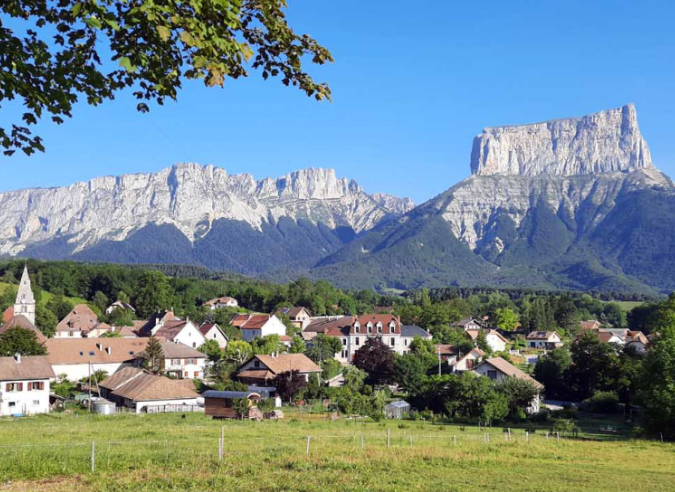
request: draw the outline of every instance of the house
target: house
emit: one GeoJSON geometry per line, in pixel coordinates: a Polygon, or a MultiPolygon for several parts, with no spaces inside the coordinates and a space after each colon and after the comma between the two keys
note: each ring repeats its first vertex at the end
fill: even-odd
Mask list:
{"type": "MultiPolygon", "coordinates": [[[[192,379],[203,378],[207,363],[207,356],[200,352],[179,342],[173,342],[160,339],[160,343],[164,354],[164,371],[166,375],[174,377],[178,379],[192,379]]],[[[141,367],[144,359],[145,353],[143,350],[135,354],[134,366],[141,367]]]]}
{"type": "Polygon", "coordinates": [[[507,378],[511,377],[529,382],[535,387],[538,392],[537,397],[531,403],[526,411],[530,414],[538,413],[540,408],[541,393],[543,392],[544,386],[526,373],[520,369],[514,366],[504,359],[500,357],[496,357],[485,360],[473,369],[473,372],[479,375],[484,376],[496,381],[501,381],[507,378]]]}
{"type": "Polygon", "coordinates": [[[133,339],[121,338],[53,338],[46,341],[45,346],[47,350],[47,358],[57,376],[64,374],[69,381],[75,382],[87,377],[91,371],[103,370],[109,374],[115,374],[121,367],[134,365],[137,354],[146,348],[149,338],[137,338],[133,339]]]}
{"type": "Polygon", "coordinates": [[[132,326],[111,326],[107,333],[113,333],[117,335],[122,338],[139,338],[136,329],[132,326]]]}
{"type": "Polygon", "coordinates": [[[456,361],[449,360],[450,369],[452,373],[459,372],[463,372],[471,370],[478,365],[482,361],[485,356],[485,352],[478,348],[474,348],[466,354],[462,356],[460,355],[456,361]]]}
{"type": "Polygon", "coordinates": [[[231,297],[222,297],[218,298],[212,299],[204,303],[209,309],[213,310],[225,308],[235,308],[239,306],[238,301],[231,297]]]}
{"type": "Polygon", "coordinates": [[[601,342],[606,343],[614,344],[622,346],[626,343],[625,342],[624,337],[619,333],[609,330],[594,330],[601,342]]]}
{"type": "Polygon", "coordinates": [[[175,320],[167,321],[160,325],[156,325],[152,332],[152,336],[163,338],[171,342],[180,343],[189,347],[196,348],[200,347],[206,340],[204,336],[196,325],[188,319],[186,320],[175,320]]]}
{"type": "Polygon", "coordinates": [[[0,336],[8,330],[15,328],[19,328],[27,330],[33,332],[36,336],[37,342],[42,345],[47,341],[47,337],[32,323],[29,319],[22,315],[18,315],[12,317],[5,323],[0,327],[0,336]]]}
{"type": "Polygon", "coordinates": [[[230,324],[240,329],[242,333],[243,340],[249,342],[257,337],[263,337],[275,334],[281,336],[286,336],[286,327],[280,319],[276,315],[262,314],[247,314],[241,313],[231,317],[230,324]]]}
{"type": "Polygon", "coordinates": [[[466,330],[478,330],[483,328],[483,324],[482,321],[476,318],[469,317],[465,317],[454,323],[451,326],[459,328],[466,330]]]}
{"type": "Polygon", "coordinates": [[[134,322],[134,326],[139,336],[145,336],[147,337],[151,336],[168,321],[181,320],[171,310],[164,310],[156,313],[143,322],[134,322]]]}
{"type": "Polygon", "coordinates": [[[125,302],[121,301],[118,300],[112,304],[107,308],[106,309],[106,314],[110,314],[117,309],[125,310],[126,311],[130,311],[134,314],[136,312],[135,308],[129,304],[125,302]]]}
{"type": "Polygon", "coordinates": [[[114,402],[119,406],[134,409],[136,413],[184,412],[200,410],[197,403],[198,396],[191,382],[171,379],[161,376],[150,374],[140,369],[127,367],[109,377],[99,384],[102,395],[107,399],[114,402]]]}
{"type": "Polygon", "coordinates": [[[485,339],[487,344],[493,352],[500,352],[505,351],[508,343],[508,340],[495,330],[491,329],[487,331],[470,329],[465,331],[475,343],[478,337],[481,332],[485,333],[485,339]]]}
{"type": "Polygon", "coordinates": [[[99,324],[97,316],[87,304],[80,304],[75,306],[71,312],[58,323],[54,337],[57,338],[83,338],[87,336],[88,332],[95,328],[99,324]]]}
{"type": "Polygon", "coordinates": [[[23,356],[17,354],[12,357],[0,357],[0,416],[17,415],[35,415],[49,412],[50,381],[55,375],[50,364],[45,356],[23,356]]]}
{"type": "Polygon", "coordinates": [[[263,399],[259,393],[251,391],[218,391],[208,390],[202,396],[204,397],[205,415],[214,418],[222,418],[235,419],[239,418],[262,419],[262,413],[257,407],[258,402],[263,399]],[[248,410],[245,415],[241,415],[234,407],[235,400],[245,398],[248,400],[248,410]]]}
{"type": "Polygon", "coordinates": [[[625,347],[631,347],[639,354],[644,353],[647,349],[650,342],[646,335],[640,331],[628,331],[625,338],[625,347]]]}
{"type": "Polygon", "coordinates": [[[309,380],[309,375],[314,374],[319,375],[322,371],[320,367],[303,354],[282,354],[275,357],[267,355],[257,355],[241,366],[237,372],[236,376],[238,380],[245,384],[265,387],[271,385],[273,380],[280,374],[291,371],[298,371],[300,377],[309,380]]]}
{"type": "Polygon", "coordinates": [[[458,350],[456,346],[451,345],[447,344],[436,344],[434,347],[436,353],[440,358],[442,362],[446,362],[449,364],[453,364],[456,362],[458,354],[458,350]]]}
{"type": "Polygon", "coordinates": [[[285,315],[288,316],[292,324],[297,328],[302,331],[311,323],[312,319],[311,313],[307,309],[303,307],[285,307],[277,310],[276,314],[279,316],[285,315]]]}
{"type": "Polygon", "coordinates": [[[200,332],[206,341],[215,340],[218,344],[221,349],[225,349],[227,346],[229,340],[227,336],[217,323],[203,323],[199,328],[200,332]]]}
{"type": "Polygon", "coordinates": [[[598,330],[602,328],[602,323],[596,320],[588,320],[586,321],[581,321],[579,327],[579,331],[594,330],[598,330]]]}
{"type": "Polygon", "coordinates": [[[527,335],[526,339],[528,347],[532,348],[550,350],[564,346],[562,339],[558,333],[554,331],[535,331],[527,335]]]}
{"type": "Polygon", "coordinates": [[[400,352],[403,353],[408,353],[410,350],[410,345],[415,337],[425,340],[432,340],[432,335],[423,329],[416,325],[401,325],[400,344],[399,342],[400,352]]]}

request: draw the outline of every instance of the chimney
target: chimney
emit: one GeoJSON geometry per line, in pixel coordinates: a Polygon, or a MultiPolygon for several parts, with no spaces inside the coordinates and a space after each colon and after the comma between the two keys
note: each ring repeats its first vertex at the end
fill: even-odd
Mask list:
{"type": "Polygon", "coordinates": [[[21,363],[21,354],[19,353],[15,353],[14,358],[16,363],[19,364],[21,363]]]}

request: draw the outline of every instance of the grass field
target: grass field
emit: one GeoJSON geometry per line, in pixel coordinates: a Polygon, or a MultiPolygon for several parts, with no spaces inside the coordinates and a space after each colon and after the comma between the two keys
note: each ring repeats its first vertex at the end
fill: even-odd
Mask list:
{"type": "MultiPolygon", "coordinates": [[[[49,302],[49,300],[54,296],[50,292],[42,291],[42,295],[41,297],[40,304],[43,305],[49,302]]],[[[85,299],[74,297],[65,297],[66,300],[70,301],[73,305],[82,304],[86,304],[87,301],[85,299]]],[[[17,288],[17,285],[12,286],[11,284],[0,282],[0,296],[8,288],[12,287],[17,288]]]]}
{"type": "Polygon", "coordinates": [[[593,430],[577,439],[546,437],[543,428],[530,435],[527,442],[524,429],[512,429],[511,440],[507,442],[503,428],[488,429],[490,443],[485,443],[485,429],[416,422],[357,423],[345,420],[330,422],[318,416],[291,417],[279,422],[212,421],[200,414],[176,415],[118,415],[109,417],[53,415],[15,420],[0,420],[0,490],[5,491],[232,491],[505,491],[557,492],[562,491],[675,491],[675,445],[642,440],[594,439],[593,430]],[[225,435],[223,460],[218,460],[218,440],[222,431],[225,435]],[[95,472],[91,472],[92,440],[95,444],[95,472]],[[392,435],[387,447],[387,429],[392,435]],[[307,436],[311,437],[307,455],[307,436]]]}

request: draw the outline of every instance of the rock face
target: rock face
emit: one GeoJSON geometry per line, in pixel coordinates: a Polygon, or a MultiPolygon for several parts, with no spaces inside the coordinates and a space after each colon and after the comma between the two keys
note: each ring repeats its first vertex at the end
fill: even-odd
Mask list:
{"type": "Polygon", "coordinates": [[[17,255],[39,244],[61,239],[67,243],[63,256],[80,253],[104,241],[120,242],[147,226],[167,225],[177,229],[192,243],[207,236],[216,222],[236,221],[259,233],[282,220],[301,221],[305,224],[320,224],[328,230],[347,229],[357,233],[371,228],[385,217],[406,212],[414,206],[410,200],[366,194],[355,181],[336,178],[334,170],[308,169],[292,173],[275,180],[270,178],[257,181],[250,175],[231,175],[221,168],[191,164],[180,164],[153,174],[139,174],[116,177],[103,177],[61,188],[45,189],[30,189],[0,193],[0,254],[17,255]]]}
{"type": "Polygon", "coordinates": [[[322,261],[314,273],[318,277],[335,278],[345,286],[363,285],[369,277],[398,288],[453,285],[490,285],[630,291],[675,288],[675,280],[661,272],[675,269],[675,189],[671,181],[653,166],[649,149],[639,130],[635,108],[630,105],[580,118],[565,119],[529,125],[488,128],[474,140],[471,162],[472,175],[440,195],[404,215],[393,224],[387,223],[322,261]],[[371,272],[355,281],[345,272],[358,270],[371,272]],[[402,265],[397,271],[386,266],[402,265]]]}
{"type": "Polygon", "coordinates": [[[650,151],[639,130],[636,111],[634,105],[627,105],[621,108],[610,110],[579,118],[571,118],[526,125],[486,128],[483,133],[475,138],[471,158],[471,171],[477,175],[504,175],[527,176],[552,175],[562,176],[583,175],[652,167],[650,151]]]}

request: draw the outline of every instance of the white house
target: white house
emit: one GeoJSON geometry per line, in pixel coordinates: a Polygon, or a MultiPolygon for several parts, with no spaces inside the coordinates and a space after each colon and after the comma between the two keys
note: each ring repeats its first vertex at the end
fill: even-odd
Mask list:
{"type": "Polygon", "coordinates": [[[452,325],[452,326],[461,328],[465,330],[478,330],[483,328],[481,321],[476,318],[468,317],[461,319],[452,325]]]}
{"type": "Polygon", "coordinates": [[[475,367],[482,361],[485,354],[480,348],[474,348],[466,354],[460,356],[456,359],[449,359],[448,362],[449,363],[451,372],[463,372],[471,370],[475,367]]]}
{"type": "Polygon", "coordinates": [[[206,340],[204,336],[196,325],[189,320],[172,320],[159,323],[151,330],[151,335],[165,339],[169,341],[182,344],[196,349],[202,345],[206,340]]]}
{"type": "Polygon", "coordinates": [[[226,349],[229,340],[227,336],[221,328],[217,323],[203,323],[199,328],[200,333],[202,334],[206,341],[214,340],[217,342],[221,349],[226,349]]]}
{"type": "Polygon", "coordinates": [[[532,402],[526,411],[531,414],[539,412],[540,406],[540,394],[544,391],[544,386],[533,378],[501,357],[496,357],[485,360],[473,369],[473,372],[479,375],[484,376],[496,381],[501,381],[510,377],[526,381],[532,384],[539,393],[532,402]]]}
{"type": "Polygon", "coordinates": [[[544,349],[551,350],[563,346],[562,339],[558,333],[554,331],[539,331],[528,334],[527,339],[527,345],[531,348],[544,349]]]}
{"type": "Polygon", "coordinates": [[[297,328],[302,331],[311,323],[312,319],[311,313],[306,308],[302,307],[285,307],[277,310],[276,314],[280,316],[284,315],[288,316],[292,324],[297,328]]]}
{"type": "Polygon", "coordinates": [[[198,411],[197,400],[198,396],[191,381],[174,380],[161,376],[152,375],[140,369],[127,367],[114,374],[99,384],[103,397],[121,406],[134,409],[136,413],[171,412],[198,411]]]}
{"type": "MultiPolygon", "coordinates": [[[[164,370],[166,374],[181,379],[189,379],[204,378],[204,374],[207,364],[207,356],[200,352],[179,342],[161,341],[161,344],[164,355],[164,370]]],[[[141,368],[145,353],[142,351],[136,354],[134,365],[141,368]]]]}
{"type": "Polygon", "coordinates": [[[0,416],[17,415],[35,415],[49,412],[50,379],[56,378],[52,368],[45,356],[22,356],[18,354],[13,357],[0,357],[0,416]]]}
{"type": "Polygon", "coordinates": [[[229,308],[238,307],[239,305],[237,300],[231,297],[222,297],[218,298],[212,299],[203,304],[213,310],[225,308],[229,308]]]}
{"type": "Polygon", "coordinates": [[[133,365],[137,354],[145,349],[149,338],[81,338],[65,339],[51,338],[45,344],[48,355],[46,356],[54,372],[58,376],[64,374],[69,381],[75,382],[87,377],[91,369],[92,373],[98,370],[106,371],[109,375],[113,374],[122,367],[133,365]]]}
{"type": "Polygon", "coordinates": [[[275,334],[281,337],[286,335],[286,327],[280,319],[276,315],[262,314],[237,314],[230,320],[230,324],[240,329],[242,333],[243,340],[249,342],[257,337],[263,337],[275,334]]]}
{"type": "Polygon", "coordinates": [[[130,311],[133,313],[137,312],[136,311],[133,306],[125,302],[121,301],[118,300],[109,306],[106,310],[106,314],[110,314],[117,309],[120,309],[130,311]]]}
{"type": "MultiPolygon", "coordinates": [[[[508,340],[495,330],[491,329],[492,330],[485,331],[485,339],[487,344],[493,352],[500,352],[505,351],[507,346],[508,340]]],[[[475,342],[482,330],[472,330],[466,330],[466,332],[471,338],[475,342]]]]}
{"type": "Polygon", "coordinates": [[[433,339],[432,335],[420,327],[415,325],[401,325],[401,333],[399,339],[398,348],[397,352],[404,354],[410,352],[410,345],[415,337],[425,340],[431,340],[433,339]]]}

